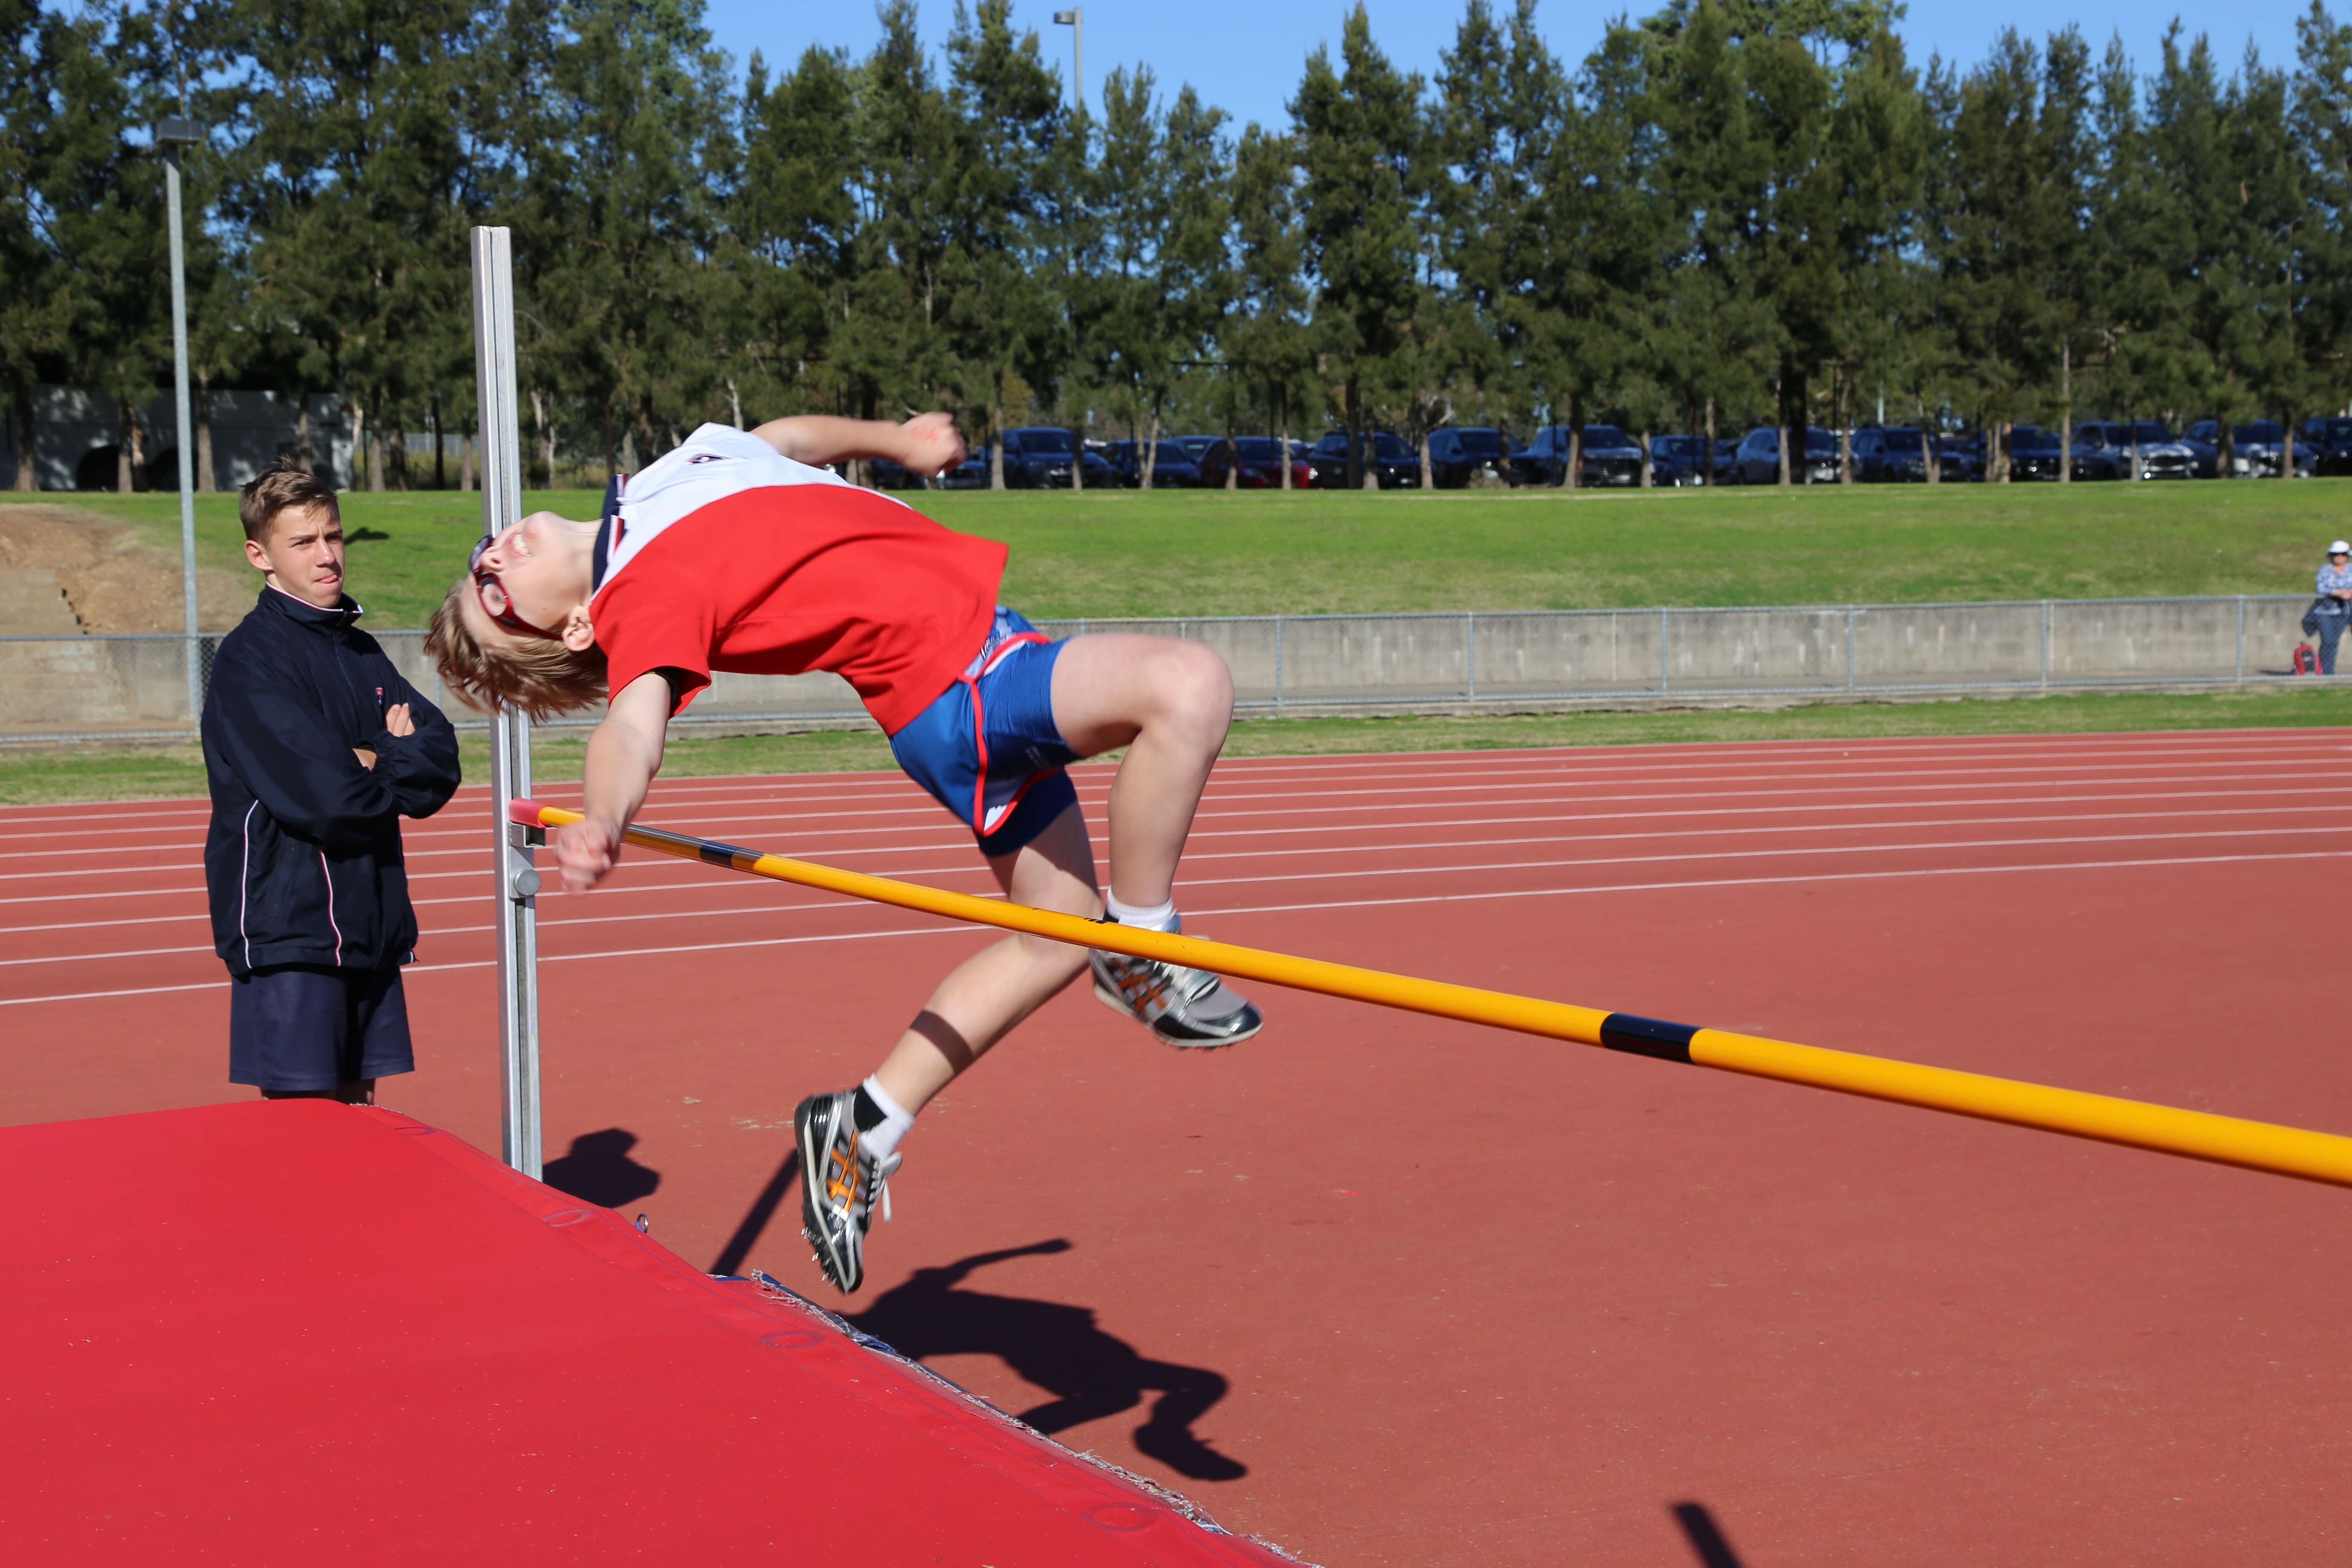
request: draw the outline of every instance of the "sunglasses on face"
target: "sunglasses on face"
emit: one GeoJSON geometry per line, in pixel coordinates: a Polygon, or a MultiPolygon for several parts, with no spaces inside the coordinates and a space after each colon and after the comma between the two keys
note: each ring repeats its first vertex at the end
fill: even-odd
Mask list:
{"type": "Polygon", "coordinates": [[[496,574],[484,569],[479,563],[482,556],[494,542],[494,537],[485,537],[475,545],[469,559],[469,570],[481,608],[493,623],[510,631],[552,640],[561,640],[561,633],[546,629],[525,620],[515,611],[511,598],[496,574]]]}

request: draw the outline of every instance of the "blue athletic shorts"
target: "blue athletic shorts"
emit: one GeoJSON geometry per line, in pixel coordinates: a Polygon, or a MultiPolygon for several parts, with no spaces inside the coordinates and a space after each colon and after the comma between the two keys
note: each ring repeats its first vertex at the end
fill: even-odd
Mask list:
{"type": "Polygon", "coordinates": [[[415,1063],[399,969],[340,969],[329,966],[287,965],[260,969],[232,980],[229,1081],[275,1091],[333,1090],[345,1081],[379,1079],[414,1071],[415,1063]]]}
{"type": "Polygon", "coordinates": [[[1052,671],[1065,643],[1047,639],[1017,613],[999,605],[989,639],[961,678],[911,722],[891,737],[892,752],[905,772],[973,829],[983,855],[1007,855],[1027,845],[1077,798],[1064,767],[1078,758],[1065,743],[1052,716],[1052,671]]]}

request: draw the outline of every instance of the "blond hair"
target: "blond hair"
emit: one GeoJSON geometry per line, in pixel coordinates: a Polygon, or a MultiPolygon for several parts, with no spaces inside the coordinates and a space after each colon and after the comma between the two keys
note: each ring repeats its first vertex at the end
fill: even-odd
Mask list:
{"type": "Polygon", "coordinates": [[[474,592],[471,577],[458,579],[434,612],[424,649],[436,661],[443,684],[468,707],[486,713],[499,704],[526,713],[534,723],[594,705],[607,694],[607,660],[602,649],[593,646],[577,652],[552,639],[532,638],[519,645],[486,645],[465,621],[462,611],[465,596],[474,592]]]}

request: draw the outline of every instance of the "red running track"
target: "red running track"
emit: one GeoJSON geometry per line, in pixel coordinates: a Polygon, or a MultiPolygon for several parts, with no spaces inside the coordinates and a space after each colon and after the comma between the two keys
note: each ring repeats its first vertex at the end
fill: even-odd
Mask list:
{"type": "MultiPolygon", "coordinates": [[[[1073,991],[927,1112],[873,1246],[862,1324],[1063,1438],[1169,1480],[1235,1525],[1330,1563],[1688,1563],[1697,1505],[1748,1568],[1898,1563],[2304,1563],[2347,1555],[2346,1193],[1270,990],[1264,1036],[1206,1058],[1172,1053],[1073,991]]],[[[1802,1041],[2338,1131],[2352,1131],[2336,980],[2352,731],[2303,731],[2016,740],[1927,740],[1231,762],[1217,771],[1179,893],[1192,929],[1237,942],[1802,1041]]],[[[793,1101],[859,1077],[976,931],[648,857],[593,896],[542,900],[550,1180],[635,1214],[689,1259],[762,1267],[822,1297],[778,1173],[793,1101]]],[[[244,1098],[223,1081],[226,998],[201,917],[201,802],[0,813],[0,1121],[40,1121],[244,1098]]],[[[386,1086],[385,1103],[496,1148],[486,797],[472,791],[408,837],[426,942],[409,980],[422,1070],[386,1086]]],[[[895,775],[680,781],[658,786],[646,820],[709,837],[977,892],[988,880],[953,823],[895,775]]],[[[1108,770],[1084,769],[1080,789],[1098,821],[1108,770]]]]}

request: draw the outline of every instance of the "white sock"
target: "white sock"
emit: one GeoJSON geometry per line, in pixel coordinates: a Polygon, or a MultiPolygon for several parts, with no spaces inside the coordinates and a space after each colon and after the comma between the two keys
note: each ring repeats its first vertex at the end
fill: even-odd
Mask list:
{"type": "Polygon", "coordinates": [[[916,1118],[897,1102],[879,1083],[877,1077],[870,1076],[861,1085],[862,1091],[884,1115],[883,1122],[860,1133],[861,1142],[877,1160],[888,1157],[913,1125],[916,1118]]]}
{"type": "Polygon", "coordinates": [[[1174,932],[1181,930],[1181,921],[1171,898],[1155,906],[1139,907],[1125,904],[1114,893],[1106,896],[1107,912],[1119,923],[1150,931],[1174,932]]]}

